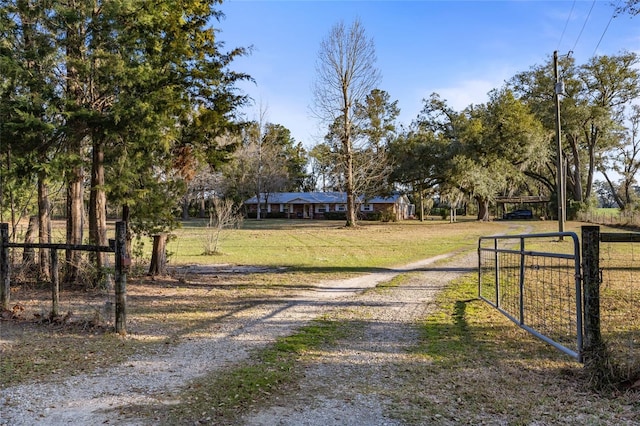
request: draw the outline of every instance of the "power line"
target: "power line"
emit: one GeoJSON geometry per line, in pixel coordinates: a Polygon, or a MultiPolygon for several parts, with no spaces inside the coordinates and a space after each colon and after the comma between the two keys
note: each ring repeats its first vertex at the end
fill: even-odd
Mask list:
{"type": "Polygon", "coordinates": [[[596,54],[597,50],[605,35],[612,21],[616,14],[616,10],[617,10],[620,3],[620,0],[618,0],[610,18],[598,42],[595,48],[592,56],[596,57],[596,54]]]}
{"type": "Polygon", "coordinates": [[[589,19],[595,5],[596,1],[597,0],[593,0],[591,7],[587,16],[580,32],[572,49],[570,49],[574,52],[578,42],[579,41],[589,19]]]}
{"type": "Polygon", "coordinates": [[[576,2],[576,0],[574,0],[572,6],[571,10],[568,16],[563,30],[559,41],[557,50],[559,50],[561,44],[565,33],[568,26],[570,20],[572,16],[573,12],[576,2]]]}

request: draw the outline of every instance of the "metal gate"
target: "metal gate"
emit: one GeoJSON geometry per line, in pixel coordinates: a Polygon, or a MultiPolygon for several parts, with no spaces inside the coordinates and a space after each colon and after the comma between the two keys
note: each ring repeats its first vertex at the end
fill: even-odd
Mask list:
{"type": "Polygon", "coordinates": [[[532,334],[581,362],[583,345],[582,322],[582,302],[580,268],[580,248],[577,234],[571,232],[481,237],[478,244],[479,266],[479,281],[478,291],[479,297],[496,308],[515,323],[532,334]],[[551,240],[557,250],[549,252],[548,247],[551,240]]]}

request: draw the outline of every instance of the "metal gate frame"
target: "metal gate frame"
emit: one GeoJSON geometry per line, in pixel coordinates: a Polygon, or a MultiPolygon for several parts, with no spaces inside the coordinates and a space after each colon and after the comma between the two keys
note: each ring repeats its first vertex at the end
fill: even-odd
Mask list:
{"type": "Polygon", "coordinates": [[[581,265],[580,246],[578,236],[572,232],[559,232],[557,233],[548,233],[481,237],[478,242],[478,297],[494,307],[517,325],[543,341],[583,363],[583,325],[582,302],[581,265]],[[527,324],[524,309],[523,293],[526,287],[525,276],[525,259],[529,256],[559,258],[573,260],[575,267],[575,300],[576,322],[576,350],[567,347],[540,332],[527,324]],[[519,269],[519,290],[520,294],[519,319],[500,307],[500,274],[499,253],[516,254],[520,256],[519,269]],[[526,245],[527,240],[539,238],[553,238],[564,239],[565,236],[571,238],[573,243],[573,254],[543,252],[527,250],[526,245]],[[494,265],[495,271],[494,282],[496,294],[496,303],[482,296],[482,252],[494,253],[494,265]],[[499,248],[499,240],[520,240],[519,248],[499,248]],[[483,247],[483,241],[493,241],[493,247],[483,247]]]}

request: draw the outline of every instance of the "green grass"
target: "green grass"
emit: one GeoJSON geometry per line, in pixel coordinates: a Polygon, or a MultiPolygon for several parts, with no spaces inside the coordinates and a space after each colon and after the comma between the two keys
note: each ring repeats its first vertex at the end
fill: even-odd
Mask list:
{"type": "Polygon", "coordinates": [[[339,268],[357,271],[380,267],[388,267],[462,249],[472,249],[480,235],[490,234],[504,228],[504,224],[494,223],[465,222],[452,224],[440,222],[421,222],[416,221],[392,223],[364,222],[357,229],[347,229],[341,226],[342,222],[327,221],[275,220],[251,221],[247,220],[241,229],[223,231],[220,256],[204,256],[204,240],[208,231],[198,222],[186,222],[182,228],[175,231],[175,237],[168,245],[168,250],[171,254],[170,261],[174,264],[193,264],[223,263],[272,266],[277,266],[300,270],[330,270],[339,268]]]}
{"type": "Polygon", "coordinates": [[[436,300],[437,310],[419,323],[422,334],[420,342],[412,351],[425,362],[407,364],[404,384],[391,392],[394,402],[392,409],[393,415],[408,424],[480,424],[492,419],[497,424],[523,425],[536,424],[617,424],[614,407],[625,406],[618,413],[630,408],[634,397],[612,401],[609,397],[587,392],[582,378],[582,366],[557,350],[526,333],[487,304],[476,299],[476,276],[468,275],[452,283],[436,300]]]}
{"type": "Polygon", "coordinates": [[[606,215],[616,217],[620,215],[620,209],[618,208],[597,208],[596,210],[595,208],[595,213],[599,215],[606,215]]]}

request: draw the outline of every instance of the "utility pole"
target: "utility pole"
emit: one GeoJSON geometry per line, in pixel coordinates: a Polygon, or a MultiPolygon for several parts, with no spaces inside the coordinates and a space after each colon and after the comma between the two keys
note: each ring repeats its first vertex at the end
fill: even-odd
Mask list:
{"type": "MultiPolygon", "coordinates": [[[[558,67],[558,52],[554,51],[553,61],[554,63],[554,75],[555,79],[554,96],[555,103],[557,155],[557,190],[558,218],[558,224],[559,232],[564,232],[566,215],[565,208],[565,185],[561,137],[560,106],[560,96],[564,91],[564,86],[559,78],[558,67]]],[[[564,238],[560,237],[560,241],[564,238]]]]}

